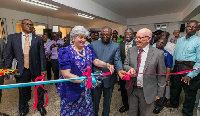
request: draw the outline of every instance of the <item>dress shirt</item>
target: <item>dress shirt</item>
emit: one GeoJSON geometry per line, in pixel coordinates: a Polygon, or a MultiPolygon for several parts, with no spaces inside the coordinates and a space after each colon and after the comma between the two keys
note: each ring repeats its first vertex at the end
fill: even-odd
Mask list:
{"type": "MultiPolygon", "coordinates": [[[[133,39],[130,43],[129,48],[132,47],[133,41],[134,41],[133,39]]],[[[128,42],[126,40],[125,46],[125,50],[126,50],[128,42]]]]}
{"type": "MultiPolygon", "coordinates": [[[[194,64],[193,69],[196,68],[200,67],[200,37],[199,37],[195,35],[191,36],[190,38],[186,39],[186,36],[182,37],[177,40],[177,42],[173,58],[173,67],[175,63],[175,60],[180,61],[190,61],[195,62],[195,66],[194,64]]],[[[200,69],[193,71],[188,73],[187,76],[191,77],[192,78],[193,78],[199,74],[200,73],[200,69]]]]}
{"type": "Polygon", "coordinates": [[[50,46],[53,44],[59,44],[63,45],[65,43],[61,40],[56,40],[58,41],[53,40],[49,42],[48,42],[46,46],[45,55],[50,56],[51,59],[57,59],[58,57],[58,47],[51,48],[53,49],[51,50],[50,51],[50,46]]]}
{"type": "MultiPolygon", "coordinates": [[[[25,38],[25,34],[26,33],[22,32],[22,48],[24,53],[24,46],[25,40],[26,36],[25,38]]],[[[31,45],[32,37],[32,33],[27,34],[29,35],[28,38],[29,36],[30,47],[31,45]]]]}
{"type": "MultiPolygon", "coordinates": [[[[144,49],[143,47],[143,51],[141,55],[141,61],[139,69],[139,72],[137,73],[143,73],[144,72],[144,68],[147,56],[149,49],[149,43],[144,49]]],[[[143,87],[143,74],[138,74],[137,79],[137,86],[143,87]]],[[[139,54],[139,49],[138,52],[139,54]]]]}

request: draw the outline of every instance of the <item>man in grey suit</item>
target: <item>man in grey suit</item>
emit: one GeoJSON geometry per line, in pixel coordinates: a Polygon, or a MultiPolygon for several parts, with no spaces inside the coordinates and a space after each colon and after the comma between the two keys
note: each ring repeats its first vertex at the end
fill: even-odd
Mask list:
{"type": "MultiPolygon", "coordinates": [[[[46,73],[46,60],[45,56],[44,49],[43,39],[40,37],[34,34],[32,34],[33,29],[33,25],[34,26],[32,21],[28,19],[24,19],[21,23],[22,29],[22,33],[17,33],[9,35],[8,38],[6,49],[6,54],[5,67],[7,68],[11,68],[12,64],[13,58],[16,57],[17,63],[17,69],[19,69],[20,75],[16,75],[16,82],[19,83],[25,83],[33,81],[39,76],[44,75],[45,77],[46,73]]],[[[29,107],[28,102],[30,98],[31,92],[31,87],[20,87],[19,90],[19,108],[20,116],[25,116],[27,115],[29,111],[29,107]]],[[[37,108],[41,115],[42,116],[46,115],[46,111],[43,106],[44,104],[44,91],[40,86],[38,89],[38,103],[37,108]]]]}
{"type": "MultiPolygon", "coordinates": [[[[150,116],[153,106],[154,101],[160,97],[164,96],[163,95],[164,90],[165,86],[165,76],[159,75],[161,76],[151,75],[145,75],[141,74],[142,73],[148,73],[153,74],[158,73],[166,73],[166,68],[164,60],[164,55],[163,51],[156,48],[151,47],[149,44],[150,40],[151,40],[152,34],[151,30],[147,29],[148,28],[143,28],[138,31],[135,39],[136,45],[128,50],[127,56],[124,62],[124,67],[125,71],[119,71],[118,75],[119,74],[122,79],[125,74],[132,74],[131,77],[131,85],[129,89],[127,91],[129,99],[129,115],[132,116],[137,116],[137,112],[139,108],[140,112],[140,116],[150,116]],[[140,74],[136,74],[136,73],[141,73],[140,74]],[[128,71],[127,73],[125,72],[128,71]]],[[[129,83],[127,80],[127,88],[129,83]]]]}
{"type": "MultiPolygon", "coordinates": [[[[118,44],[114,42],[110,41],[110,39],[112,35],[112,31],[110,27],[103,27],[101,31],[101,40],[98,40],[91,43],[91,45],[92,45],[97,58],[114,66],[117,72],[120,70],[122,70],[122,64],[120,56],[120,48],[118,44]]],[[[103,92],[104,100],[103,105],[103,109],[102,116],[109,116],[110,108],[110,104],[113,90],[114,86],[117,81],[116,71],[111,75],[106,77],[109,77],[105,79],[104,79],[99,87],[96,87],[93,92],[94,113],[96,115],[94,116],[98,116],[99,107],[99,103],[101,98],[102,90],[103,92]]],[[[93,66],[93,71],[97,71],[99,70],[105,73],[110,71],[106,68],[98,68],[93,66]]]]}

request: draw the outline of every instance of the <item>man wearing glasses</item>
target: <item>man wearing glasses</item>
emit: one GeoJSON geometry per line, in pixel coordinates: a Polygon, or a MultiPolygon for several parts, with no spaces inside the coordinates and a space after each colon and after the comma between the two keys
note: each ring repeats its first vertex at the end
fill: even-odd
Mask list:
{"type": "MultiPolygon", "coordinates": [[[[103,90],[103,95],[104,99],[103,104],[103,109],[102,116],[109,116],[110,109],[110,105],[113,89],[117,81],[117,78],[116,73],[120,70],[122,70],[122,64],[120,56],[120,48],[118,44],[112,41],[110,41],[110,39],[112,35],[112,29],[109,27],[103,27],[101,31],[101,40],[98,40],[91,43],[91,44],[93,47],[95,54],[96,52],[96,57],[100,60],[101,60],[114,66],[116,70],[112,75],[106,76],[109,78],[104,79],[99,87],[97,87],[93,90],[93,94],[94,112],[95,116],[98,116],[99,106],[100,101],[102,93],[103,90]]],[[[104,68],[94,67],[93,65],[93,71],[101,71],[104,73],[110,71],[106,68],[104,68]]]]}
{"type": "MultiPolygon", "coordinates": [[[[16,75],[16,83],[25,83],[33,81],[35,81],[36,77],[37,77],[41,75],[45,76],[46,74],[46,60],[45,56],[44,49],[43,39],[40,37],[34,34],[32,34],[33,28],[33,23],[32,21],[28,19],[24,19],[21,23],[22,29],[22,33],[17,33],[9,35],[8,38],[6,49],[6,54],[5,67],[9,69],[12,65],[12,61],[14,57],[16,57],[17,63],[17,69],[19,69],[20,75],[16,75]]],[[[31,87],[20,87],[19,90],[19,108],[20,116],[25,116],[28,114],[29,110],[28,100],[30,99],[31,93],[31,87]]],[[[43,106],[44,104],[44,91],[40,86],[38,89],[38,103],[37,108],[41,115],[42,116],[46,115],[46,111],[43,106]]]]}
{"type": "MultiPolygon", "coordinates": [[[[133,47],[129,49],[123,66],[125,71],[119,71],[119,76],[123,79],[124,75],[128,74],[132,74],[130,82],[131,82],[130,88],[128,89],[127,90],[129,101],[129,115],[132,116],[137,116],[138,114],[138,108],[140,112],[140,116],[151,116],[151,112],[153,108],[154,101],[159,98],[163,96],[164,91],[165,87],[165,76],[161,75],[160,76],[154,75],[145,75],[141,73],[155,74],[166,73],[166,69],[164,61],[164,53],[163,51],[153,47],[149,45],[149,43],[152,37],[152,31],[146,28],[143,28],[138,31],[135,38],[136,46],[133,47]],[[141,74],[136,74],[139,73],[141,74]]],[[[127,88],[129,85],[129,81],[127,81],[126,86],[127,88]]]]}

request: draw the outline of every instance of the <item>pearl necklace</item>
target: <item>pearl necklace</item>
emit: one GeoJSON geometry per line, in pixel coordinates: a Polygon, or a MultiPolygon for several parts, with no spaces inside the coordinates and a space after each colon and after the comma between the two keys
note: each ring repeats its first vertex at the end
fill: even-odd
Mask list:
{"type": "Polygon", "coordinates": [[[85,55],[85,49],[83,47],[83,55],[79,53],[79,51],[75,49],[75,46],[74,45],[72,46],[76,52],[80,57],[84,57],[85,55]]]}

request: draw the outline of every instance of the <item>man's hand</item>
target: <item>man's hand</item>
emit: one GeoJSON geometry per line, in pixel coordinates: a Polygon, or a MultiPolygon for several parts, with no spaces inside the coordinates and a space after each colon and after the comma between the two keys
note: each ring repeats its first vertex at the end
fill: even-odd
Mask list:
{"type": "Polygon", "coordinates": [[[114,65],[109,65],[111,64],[107,63],[107,67],[111,73],[111,75],[114,71],[114,65]]]}
{"type": "Polygon", "coordinates": [[[56,47],[56,44],[52,44],[50,47],[50,50],[52,50],[52,48],[56,47]]]}
{"type": "Polygon", "coordinates": [[[191,79],[189,76],[184,76],[186,77],[182,77],[181,81],[188,84],[188,86],[191,79]]]}
{"type": "Polygon", "coordinates": [[[129,77],[136,77],[136,73],[135,69],[131,68],[128,72],[128,74],[133,74],[129,77]]]}
{"type": "Polygon", "coordinates": [[[46,76],[47,72],[48,71],[42,71],[41,74],[41,76],[46,76]]]}
{"type": "Polygon", "coordinates": [[[156,95],[156,100],[155,101],[161,98],[157,96],[156,95]]]}
{"type": "Polygon", "coordinates": [[[121,71],[118,71],[118,74],[121,79],[127,74],[127,72],[123,70],[119,70],[121,71]]]}

